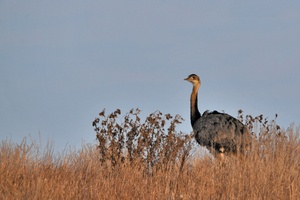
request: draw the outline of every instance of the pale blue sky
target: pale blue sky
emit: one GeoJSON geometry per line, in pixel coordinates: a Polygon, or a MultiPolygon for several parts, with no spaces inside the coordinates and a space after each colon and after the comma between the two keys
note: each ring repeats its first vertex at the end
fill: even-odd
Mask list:
{"type": "Polygon", "coordinates": [[[248,114],[254,115],[263,114],[272,119],[278,113],[278,124],[287,128],[292,121],[299,125],[300,99],[299,87],[300,83],[300,1],[168,1],[48,1],[6,1],[0,1],[0,139],[9,139],[18,143],[23,137],[31,135],[35,139],[40,133],[43,143],[52,138],[57,149],[63,149],[67,145],[80,146],[82,142],[95,144],[95,135],[91,122],[104,107],[109,113],[119,107],[124,113],[138,106],[142,111],[142,117],[157,110],[165,113],[180,114],[185,120],[180,129],[188,134],[191,130],[189,119],[189,97],[192,85],[182,80],[191,73],[199,74],[203,84],[199,92],[199,108],[202,113],[206,109],[224,111],[237,117],[237,110],[241,108],[248,114]]]}

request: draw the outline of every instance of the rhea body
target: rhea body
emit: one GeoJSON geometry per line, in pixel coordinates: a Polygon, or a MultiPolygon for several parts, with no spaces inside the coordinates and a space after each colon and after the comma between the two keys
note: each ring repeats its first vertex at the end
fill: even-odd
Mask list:
{"type": "Polygon", "coordinates": [[[199,76],[195,74],[191,74],[188,78],[184,79],[194,84],[190,98],[190,113],[191,123],[194,133],[196,141],[202,146],[204,146],[216,157],[223,157],[225,153],[225,155],[235,154],[239,152],[245,152],[245,148],[246,148],[250,145],[252,136],[247,126],[242,123],[237,119],[225,113],[222,113],[215,111],[212,112],[206,111],[201,115],[198,109],[198,91],[200,87],[201,83],[199,76]]]}

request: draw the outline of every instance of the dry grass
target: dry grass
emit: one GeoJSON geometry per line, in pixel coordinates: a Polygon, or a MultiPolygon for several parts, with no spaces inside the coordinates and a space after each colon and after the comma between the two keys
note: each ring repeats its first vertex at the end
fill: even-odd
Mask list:
{"type": "Polygon", "coordinates": [[[190,148],[190,138],[176,132],[176,126],[182,119],[178,116],[163,115],[159,112],[154,113],[142,123],[138,117],[138,110],[133,110],[123,117],[118,124],[119,109],[106,117],[104,111],[93,123],[99,143],[98,147],[84,145],[80,151],[70,151],[54,157],[51,147],[42,152],[37,144],[25,140],[19,145],[6,141],[2,142],[0,148],[0,199],[298,199],[300,195],[300,152],[299,129],[280,130],[274,122],[268,122],[262,117],[255,118],[248,116],[244,119],[250,127],[257,130],[257,139],[253,142],[252,151],[242,158],[230,158],[223,162],[207,158],[193,158],[189,152],[190,148]]]}

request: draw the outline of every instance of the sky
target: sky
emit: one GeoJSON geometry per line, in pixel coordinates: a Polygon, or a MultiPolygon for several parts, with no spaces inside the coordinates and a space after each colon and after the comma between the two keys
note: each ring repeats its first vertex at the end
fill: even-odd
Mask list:
{"type": "Polygon", "coordinates": [[[122,116],[132,108],[140,108],[144,117],[157,110],[174,115],[179,114],[186,120],[177,128],[188,134],[192,131],[189,119],[189,96],[193,85],[182,80],[192,73],[199,74],[202,83],[199,93],[199,112],[207,110],[223,111],[236,117],[239,109],[253,116],[262,114],[272,120],[278,114],[276,121],[282,128],[288,128],[292,122],[298,127],[300,120],[300,94],[299,90],[300,82],[300,1],[267,1],[254,0],[250,1],[176,1],[165,0],[139,1],[132,0],[126,1],[98,1],[94,0],[82,1],[73,0],[57,1],[14,1],[2,0],[0,4],[0,139],[20,143],[24,137],[36,139],[44,145],[49,140],[53,141],[55,149],[59,151],[69,146],[80,148],[82,144],[96,144],[92,122],[104,108],[108,114],[118,108],[122,110],[122,116]]]}

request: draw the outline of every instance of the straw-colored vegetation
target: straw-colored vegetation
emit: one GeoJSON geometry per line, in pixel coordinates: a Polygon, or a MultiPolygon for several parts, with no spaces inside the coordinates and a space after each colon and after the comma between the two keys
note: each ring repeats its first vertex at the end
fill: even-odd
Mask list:
{"type": "Polygon", "coordinates": [[[139,110],[135,109],[123,116],[119,109],[106,116],[104,112],[100,113],[93,123],[99,146],[84,145],[81,150],[66,152],[60,155],[54,155],[52,147],[42,151],[38,144],[24,140],[20,145],[3,140],[0,146],[0,199],[227,199],[299,199],[300,193],[300,151],[299,128],[280,129],[273,121],[269,122],[261,116],[255,118],[250,116],[243,117],[241,112],[238,117],[245,122],[256,135],[252,148],[245,156],[231,157],[223,161],[213,160],[208,157],[198,157],[194,155],[193,138],[177,132],[176,127],[182,120],[180,116],[163,115],[159,112],[152,113],[143,122],[139,117],[139,110]]]}

